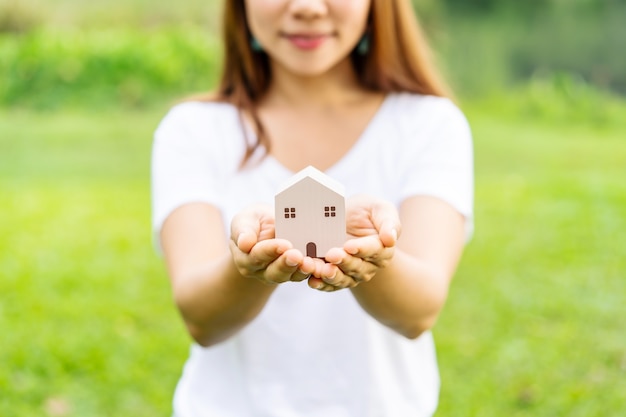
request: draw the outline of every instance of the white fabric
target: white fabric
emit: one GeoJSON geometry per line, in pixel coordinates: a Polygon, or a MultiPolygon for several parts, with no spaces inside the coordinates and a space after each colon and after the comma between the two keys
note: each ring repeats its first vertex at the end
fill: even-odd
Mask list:
{"type": "MultiPolygon", "coordinates": [[[[348,290],[325,294],[309,289],[305,283],[287,283],[279,286],[260,315],[237,335],[209,349],[194,345],[175,394],[174,411],[177,417],[215,416],[294,417],[415,417],[432,415],[438,402],[439,380],[432,334],[428,331],[416,340],[408,340],[376,322],[361,309],[348,290]]],[[[406,198],[416,195],[432,195],[448,203],[466,217],[468,237],[472,230],[473,174],[471,133],[463,114],[447,99],[403,93],[389,95],[358,141],[346,155],[325,172],[346,187],[346,196],[365,193],[386,199],[398,205],[406,198]]],[[[252,169],[238,169],[244,150],[244,138],[236,109],[229,104],[189,102],[174,107],[161,123],[155,134],[152,171],[153,191],[153,225],[157,243],[160,226],[174,209],[188,202],[205,202],[220,208],[226,230],[236,212],[257,201],[271,204],[278,187],[293,174],[270,156],[252,169]]]]}

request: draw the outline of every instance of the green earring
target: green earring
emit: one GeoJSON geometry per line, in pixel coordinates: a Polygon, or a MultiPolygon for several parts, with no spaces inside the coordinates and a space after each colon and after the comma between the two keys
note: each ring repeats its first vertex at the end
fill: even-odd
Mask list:
{"type": "Polygon", "coordinates": [[[368,33],[365,33],[360,40],[357,45],[356,50],[359,55],[365,55],[369,52],[370,46],[370,37],[368,33]]]}
{"type": "Polygon", "coordinates": [[[252,37],[250,41],[250,46],[253,52],[263,52],[263,49],[261,45],[255,37],[252,37]]]}

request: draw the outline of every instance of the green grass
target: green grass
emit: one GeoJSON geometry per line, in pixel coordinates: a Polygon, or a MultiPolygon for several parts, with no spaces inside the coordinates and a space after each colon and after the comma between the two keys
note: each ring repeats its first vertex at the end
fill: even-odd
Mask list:
{"type": "Polygon", "coordinates": [[[167,415],[171,396],[186,353],[188,340],[172,304],[168,281],[150,243],[148,174],[150,135],[159,118],[158,114],[60,114],[4,113],[0,117],[0,183],[3,205],[0,227],[0,327],[4,331],[0,351],[0,416],[60,415],[82,416],[167,415]]]}
{"type": "MultiPolygon", "coordinates": [[[[0,365],[0,416],[169,416],[172,393],[188,350],[188,338],[173,305],[163,266],[152,250],[149,221],[149,157],[152,133],[163,111],[90,113],[86,112],[41,113],[3,110],[0,114],[0,183],[2,206],[0,221],[0,365]]],[[[494,107],[476,106],[467,109],[475,134],[477,183],[476,202],[476,234],[467,251],[436,332],[443,383],[439,416],[618,416],[623,405],[621,398],[626,389],[626,353],[623,330],[626,259],[626,183],[624,179],[626,125],[616,120],[606,124],[535,121],[497,112],[494,107]]]]}
{"type": "Polygon", "coordinates": [[[626,349],[624,345],[623,320],[626,315],[624,296],[626,292],[626,184],[625,180],[626,148],[624,127],[600,128],[577,124],[555,126],[526,123],[522,120],[498,120],[470,112],[476,143],[477,191],[476,195],[477,233],[465,256],[445,310],[436,329],[443,382],[440,416],[619,416],[623,410],[623,394],[626,390],[626,349]]]}

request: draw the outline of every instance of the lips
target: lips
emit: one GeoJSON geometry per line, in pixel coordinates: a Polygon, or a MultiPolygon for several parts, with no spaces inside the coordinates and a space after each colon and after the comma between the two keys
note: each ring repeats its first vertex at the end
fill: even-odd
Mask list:
{"type": "Polygon", "coordinates": [[[288,40],[296,47],[303,50],[312,50],[317,48],[321,46],[331,35],[325,34],[286,34],[285,37],[288,40]]]}

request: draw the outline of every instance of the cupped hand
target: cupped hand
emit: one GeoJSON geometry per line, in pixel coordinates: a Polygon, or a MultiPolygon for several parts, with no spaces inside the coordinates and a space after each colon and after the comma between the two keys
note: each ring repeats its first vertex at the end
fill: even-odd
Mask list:
{"type": "Polygon", "coordinates": [[[401,224],[398,212],[395,206],[391,203],[387,201],[365,195],[358,195],[348,199],[346,203],[346,228],[348,235],[356,238],[374,235],[377,235],[385,247],[393,247],[401,233],[401,224]]]}
{"type": "Polygon", "coordinates": [[[380,269],[386,267],[393,257],[395,247],[401,228],[398,212],[394,205],[383,200],[367,196],[356,196],[348,200],[346,206],[346,222],[348,235],[354,237],[345,242],[343,248],[333,248],[326,255],[324,264],[316,264],[315,270],[308,283],[310,287],[323,291],[333,291],[345,288],[352,288],[361,283],[370,281],[380,269]]]}
{"type": "Polygon", "coordinates": [[[270,206],[262,205],[255,205],[242,211],[235,216],[231,223],[231,238],[229,244],[233,259],[238,271],[242,276],[256,279],[267,284],[277,284],[289,281],[302,281],[308,278],[315,270],[316,266],[312,258],[304,257],[301,252],[293,248],[289,241],[275,238],[275,224],[273,211],[270,206]]]}

